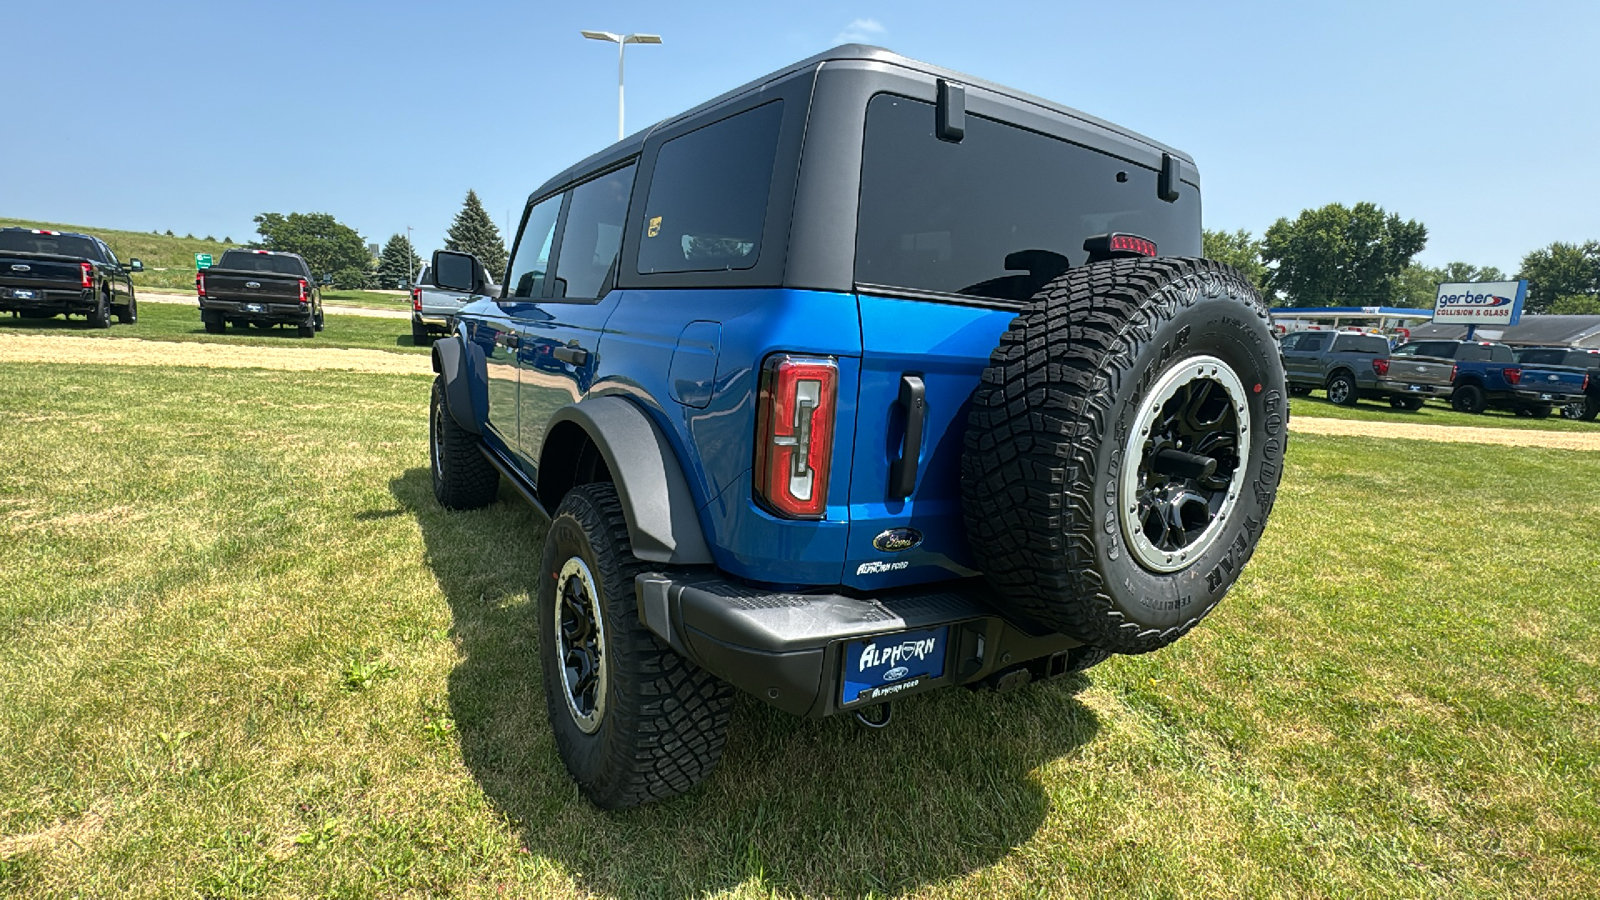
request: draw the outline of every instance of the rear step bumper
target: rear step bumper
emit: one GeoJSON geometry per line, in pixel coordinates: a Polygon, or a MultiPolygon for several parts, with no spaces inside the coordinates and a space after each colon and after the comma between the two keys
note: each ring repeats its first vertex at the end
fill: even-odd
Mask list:
{"type": "Polygon", "coordinates": [[[1031,633],[1001,616],[982,600],[982,582],[978,579],[863,598],[831,593],[796,593],[753,588],[731,582],[711,571],[643,574],[635,578],[640,620],[679,653],[724,680],[775,707],[797,715],[823,717],[883,700],[865,700],[842,704],[845,645],[854,640],[950,626],[942,675],[887,689],[896,698],[948,685],[975,683],[1027,667],[1036,678],[1064,672],[1066,653],[1082,643],[1060,634],[1031,633]]]}

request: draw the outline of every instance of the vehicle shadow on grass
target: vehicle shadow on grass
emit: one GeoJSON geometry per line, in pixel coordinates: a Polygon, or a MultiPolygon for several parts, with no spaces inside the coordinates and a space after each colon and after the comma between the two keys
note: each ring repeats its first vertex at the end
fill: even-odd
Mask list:
{"type": "Polygon", "coordinates": [[[502,501],[478,513],[447,513],[433,501],[429,472],[416,467],[390,483],[394,497],[420,524],[427,561],[450,605],[460,661],[449,677],[448,693],[464,763],[498,812],[513,826],[526,852],[549,860],[589,891],[626,896],[698,896],[746,885],[769,891],[844,896],[879,894],[957,879],[1000,860],[1035,834],[1049,811],[1049,799],[1032,771],[1073,752],[1096,734],[1099,720],[1075,697],[1090,681],[1077,675],[1003,695],[947,689],[900,702],[890,728],[868,732],[846,717],[809,721],[778,712],[743,694],[738,695],[725,754],[710,779],[684,796],[635,810],[602,813],[580,797],[555,753],[545,716],[537,657],[538,635],[531,607],[543,530],[541,518],[502,484],[502,501]]]}

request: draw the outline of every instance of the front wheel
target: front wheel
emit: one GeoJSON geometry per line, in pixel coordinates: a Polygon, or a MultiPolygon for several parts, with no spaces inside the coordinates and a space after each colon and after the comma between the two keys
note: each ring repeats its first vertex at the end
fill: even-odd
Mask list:
{"type": "Polygon", "coordinates": [[[1345,372],[1340,372],[1331,377],[1327,383],[1326,391],[1329,400],[1336,405],[1345,406],[1355,406],[1359,399],[1359,393],[1353,376],[1345,372]]]}
{"type": "Polygon", "coordinates": [[[435,377],[430,402],[430,457],[433,489],[436,500],[447,509],[462,510],[479,509],[495,501],[498,492],[499,472],[483,455],[479,447],[478,437],[460,426],[450,411],[442,377],[435,377]]]}
{"type": "Polygon", "coordinates": [[[683,793],[708,776],[721,756],[732,705],[732,689],[661,643],[638,619],[633,579],[646,567],[633,555],[624,515],[614,485],[597,482],[572,489],[561,502],[547,533],[540,574],[538,602],[541,671],[547,710],[559,756],[585,796],[602,809],[628,808],[683,793]]]}
{"type": "Polygon", "coordinates": [[[1451,398],[1452,408],[1459,412],[1471,414],[1480,414],[1486,409],[1486,395],[1480,386],[1473,384],[1458,386],[1453,392],[1451,398]]]}
{"type": "Polygon", "coordinates": [[[137,309],[136,298],[131,294],[126,305],[115,307],[115,312],[117,319],[120,324],[134,324],[137,320],[137,309]]]}

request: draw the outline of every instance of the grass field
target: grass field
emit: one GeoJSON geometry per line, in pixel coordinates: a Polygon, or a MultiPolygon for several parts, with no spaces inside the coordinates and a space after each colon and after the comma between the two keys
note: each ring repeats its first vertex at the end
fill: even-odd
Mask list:
{"type": "Polygon", "coordinates": [[[363,348],[412,353],[428,352],[428,348],[413,345],[409,320],[326,313],[324,330],[311,339],[300,339],[294,329],[279,327],[267,331],[229,327],[223,335],[207,334],[200,320],[198,305],[148,302],[139,304],[137,322],[131,325],[114,324],[108,329],[89,328],[82,318],[30,320],[0,314],[0,335],[45,334],[84,336],[106,339],[144,338],[148,340],[217,343],[275,347],[314,348],[363,348]]]}
{"type": "Polygon", "coordinates": [[[1509,412],[1490,410],[1478,415],[1456,412],[1442,402],[1432,400],[1416,411],[1394,409],[1386,403],[1364,401],[1353,407],[1338,406],[1326,400],[1320,393],[1310,397],[1296,397],[1291,400],[1291,415],[1296,416],[1319,417],[1351,420],[1476,427],[1511,428],[1600,434],[1600,423],[1563,419],[1558,410],[1546,419],[1524,418],[1509,412]]]}
{"type": "Polygon", "coordinates": [[[1172,649],[1114,660],[1081,677],[998,696],[950,690],[903,701],[890,730],[871,734],[844,720],[795,720],[741,696],[724,762],[701,789],[661,805],[609,816],[585,805],[564,775],[543,720],[529,602],[541,525],[527,506],[510,498],[481,513],[447,514],[432,502],[425,463],[426,377],[1,364],[0,426],[10,457],[0,477],[0,841],[0,896],[929,896],[1583,897],[1600,890],[1600,454],[1296,435],[1271,528],[1241,583],[1209,622],[1172,649]]]}

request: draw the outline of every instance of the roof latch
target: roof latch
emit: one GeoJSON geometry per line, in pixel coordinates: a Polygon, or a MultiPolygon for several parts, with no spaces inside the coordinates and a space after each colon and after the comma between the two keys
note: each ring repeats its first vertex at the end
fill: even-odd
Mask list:
{"type": "Polygon", "coordinates": [[[941,140],[958,143],[964,138],[965,128],[965,91],[963,85],[939,78],[937,85],[936,136],[941,140]]]}
{"type": "Polygon", "coordinates": [[[1171,153],[1164,152],[1162,158],[1162,166],[1158,181],[1158,198],[1167,202],[1175,202],[1179,196],[1179,162],[1171,153]]]}

